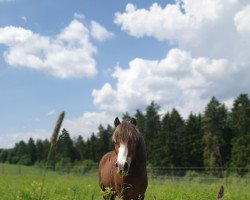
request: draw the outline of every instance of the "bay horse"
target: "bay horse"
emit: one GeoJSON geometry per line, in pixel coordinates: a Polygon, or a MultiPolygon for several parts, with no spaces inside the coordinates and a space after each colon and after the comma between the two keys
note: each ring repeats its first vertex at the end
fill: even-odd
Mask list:
{"type": "Polygon", "coordinates": [[[146,167],[146,152],[144,140],[141,134],[136,126],[136,120],[132,117],[129,122],[123,121],[122,123],[117,117],[114,122],[115,130],[112,136],[112,140],[115,144],[115,149],[105,154],[101,159],[99,163],[99,184],[104,193],[106,189],[111,190],[112,197],[109,196],[108,198],[103,195],[103,199],[115,199],[115,195],[124,200],[143,200],[148,183],[146,167]]]}

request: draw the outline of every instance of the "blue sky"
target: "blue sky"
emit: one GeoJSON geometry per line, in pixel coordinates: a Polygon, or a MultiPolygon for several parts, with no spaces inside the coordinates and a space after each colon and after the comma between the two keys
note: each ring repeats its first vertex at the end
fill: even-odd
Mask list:
{"type": "Polygon", "coordinates": [[[44,1],[18,0],[0,0],[0,122],[0,148],[12,147],[18,141],[23,140],[27,141],[29,137],[38,138],[48,138],[60,111],[65,110],[66,116],[63,126],[74,136],[81,135],[86,139],[91,133],[96,131],[99,124],[112,124],[115,117],[120,116],[125,112],[134,113],[137,108],[143,110],[152,100],[159,104],[163,113],[175,107],[186,117],[190,112],[203,112],[204,107],[211,97],[215,96],[230,108],[234,98],[242,92],[249,93],[249,84],[250,16],[250,5],[248,1],[214,0],[153,1],[149,0],[123,1],[77,0],[73,2],[64,0],[44,1]]]}

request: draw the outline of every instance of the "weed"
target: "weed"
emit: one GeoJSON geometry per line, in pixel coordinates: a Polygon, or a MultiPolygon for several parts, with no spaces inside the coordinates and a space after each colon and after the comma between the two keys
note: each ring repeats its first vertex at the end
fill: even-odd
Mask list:
{"type": "Polygon", "coordinates": [[[101,191],[102,195],[105,200],[115,200],[115,192],[111,189],[113,188],[107,187],[106,187],[104,191],[101,191]]]}
{"type": "Polygon", "coordinates": [[[48,166],[51,156],[52,148],[53,150],[53,145],[55,145],[57,141],[58,136],[61,126],[62,123],[65,115],[65,111],[61,112],[56,123],[53,133],[50,140],[51,144],[50,142],[50,148],[48,153],[45,167],[43,176],[42,180],[42,184],[41,187],[39,200],[42,200],[43,192],[45,181],[46,174],[48,166]]]}

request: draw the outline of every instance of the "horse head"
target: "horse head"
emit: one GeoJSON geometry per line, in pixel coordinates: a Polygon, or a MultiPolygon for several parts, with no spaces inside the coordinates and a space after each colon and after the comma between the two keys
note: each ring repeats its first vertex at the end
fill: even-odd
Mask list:
{"type": "Polygon", "coordinates": [[[117,117],[114,122],[114,124],[116,128],[113,134],[112,139],[115,144],[115,151],[117,156],[116,163],[116,167],[117,173],[123,174],[124,173],[128,173],[130,168],[131,163],[135,157],[138,149],[138,146],[140,142],[140,134],[136,126],[136,120],[132,117],[129,122],[123,121],[122,123],[117,117]]]}

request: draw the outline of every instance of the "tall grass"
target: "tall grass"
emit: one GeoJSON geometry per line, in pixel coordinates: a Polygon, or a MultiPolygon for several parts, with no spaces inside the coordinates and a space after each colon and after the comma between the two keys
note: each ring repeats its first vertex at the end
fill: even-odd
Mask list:
{"type": "MultiPolygon", "coordinates": [[[[186,178],[177,179],[157,177],[158,178],[149,178],[149,184],[145,196],[145,200],[216,200],[219,187],[223,184],[225,188],[223,200],[246,200],[250,199],[250,178],[229,177],[227,186],[225,183],[225,179],[205,179],[205,177],[196,177],[192,179],[184,179],[186,178]]],[[[97,171],[78,176],[70,174],[68,175],[64,175],[48,170],[46,177],[46,183],[43,189],[43,199],[50,200],[102,200],[102,195],[100,187],[99,189],[97,171]]],[[[42,175],[39,168],[33,167],[21,166],[21,174],[18,173],[18,165],[12,165],[4,164],[4,173],[0,175],[0,200],[38,200],[40,197],[40,193],[42,185],[41,181],[42,175]]]]}
{"type": "Polygon", "coordinates": [[[38,199],[40,200],[43,199],[43,192],[45,181],[48,165],[50,161],[52,151],[53,147],[56,143],[58,138],[58,136],[61,126],[62,123],[65,115],[65,111],[61,112],[55,125],[54,130],[51,136],[50,141],[50,148],[48,153],[45,167],[43,175],[42,182],[40,190],[40,194],[38,199]]]}

